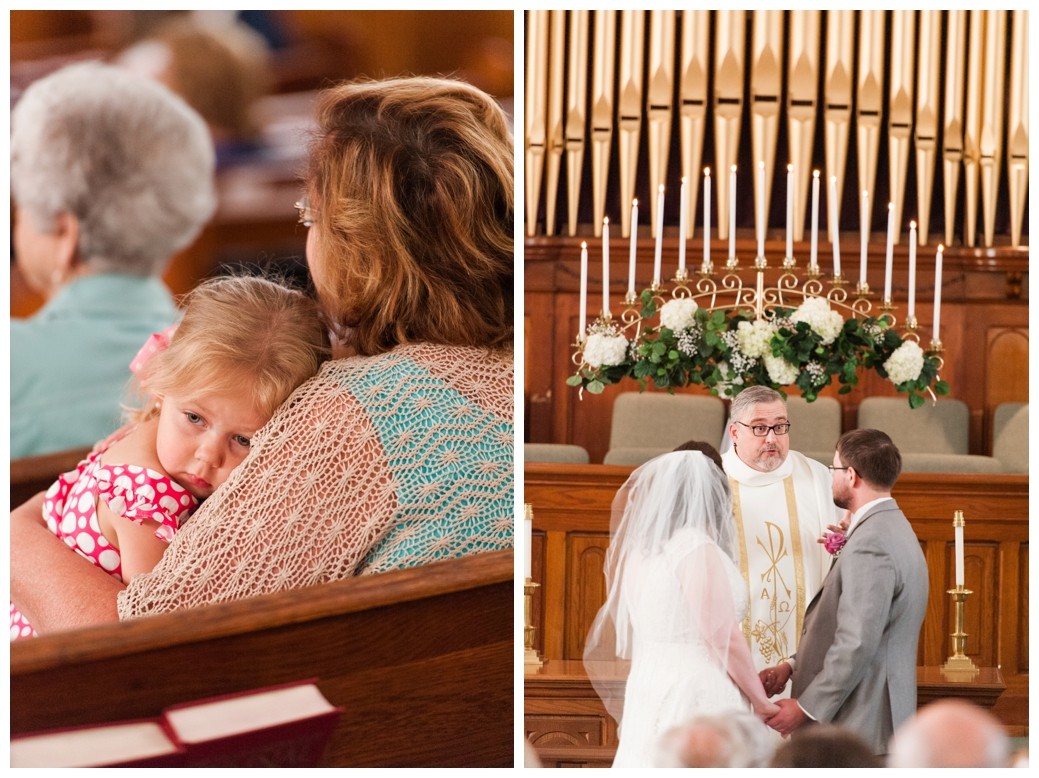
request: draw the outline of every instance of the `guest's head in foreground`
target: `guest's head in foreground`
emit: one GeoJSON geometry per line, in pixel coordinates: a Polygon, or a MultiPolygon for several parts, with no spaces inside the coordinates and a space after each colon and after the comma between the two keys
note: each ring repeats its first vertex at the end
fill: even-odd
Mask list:
{"type": "Polygon", "coordinates": [[[973,704],[961,700],[945,699],[930,704],[922,708],[896,731],[891,742],[887,766],[898,768],[928,767],[933,768],[997,768],[1009,766],[1010,752],[1010,741],[999,720],[989,712],[973,704]]]}
{"type": "Polygon", "coordinates": [[[154,352],[142,359],[137,375],[141,391],[149,397],[146,406],[130,415],[139,422],[158,417],[156,449],[164,469],[201,500],[208,496],[247,455],[254,435],[295,388],[314,375],[329,353],[328,334],[315,302],[302,292],[260,277],[217,277],[196,287],[183,301],[185,314],[171,335],[156,336],[154,352]]]}
{"type": "Polygon", "coordinates": [[[96,63],[70,65],[30,85],[14,107],[11,119],[11,187],[17,210],[13,235],[17,262],[31,288],[47,297],[76,277],[96,273],[118,273],[137,276],[160,276],[174,252],[191,243],[215,209],[213,144],[203,120],[167,88],[117,67],[96,63]]]}
{"type": "Polygon", "coordinates": [[[403,343],[425,342],[456,346],[511,347],[513,315],[513,143],[503,111],[488,95],[462,82],[420,77],[351,83],[326,91],[317,108],[318,131],[312,145],[302,220],[311,224],[306,253],[318,294],[344,341],[362,356],[381,353],[403,343]]]}
{"type": "Polygon", "coordinates": [[[751,386],[739,392],[730,403],[728,433],[733,446],[740,460],[751,468],[763,472],[771,472],[782,465],[790,451],[789,432],[790,427],[785,398],[777,391],[765,386],[751,386]]]}
{"type": "Polygon", "coordinates": [[[659,742],[654,767],[715,768],[743,768],[766,767],[772,752],[772,735],[760,719],[748,711],[733,710],[722,713],[697,715],[684,724],[667,731],[659,742]]]}
{"type": "Polygon", "coordinates": [[[783,768],[878,768],[884,766],[883,762],[859,736],[844,727],[830,724],[814,724],[800,728],[778,746],[768,766],[783,768]]]}

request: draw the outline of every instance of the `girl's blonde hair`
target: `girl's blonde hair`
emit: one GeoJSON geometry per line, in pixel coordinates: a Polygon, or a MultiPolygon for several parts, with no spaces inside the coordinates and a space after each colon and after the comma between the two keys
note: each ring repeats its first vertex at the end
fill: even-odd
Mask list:
{"type": "MultiPolygon", "coordinates": [[[[217,278],[202,282],[181,301],[185,312],[167,348],[154,354],[140,370],[137,377],[141,391],[157,397],[188,392],[195,394],[234,393],[253,399],[261,411],[269,417],[299,385],[314,375],[330,354],[328,331],[315,301],[302,292],[261,277],[235,276],[217,278]]],[[[155,412],[154,407],[131,413],[131,418],[146,418],[155,412]]]]}

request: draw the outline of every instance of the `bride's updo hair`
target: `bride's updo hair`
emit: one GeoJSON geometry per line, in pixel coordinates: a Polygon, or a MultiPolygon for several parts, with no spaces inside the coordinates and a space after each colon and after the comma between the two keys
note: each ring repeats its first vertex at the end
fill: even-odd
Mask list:
{"type": "MultiPolygon", "coordinates": [[[[227,276],[204,281],[183,299],[184,315],[165,347],[160,347],[143,365],[137,375],[140,391],[158,399],[171,394],[191,394],[234,393],[251,398],[268,418],[294,389],[316,373],[321,363],[330,357],[328,331],[315,301],[303,292],[262,277],[246,276],[227,276]]],[[[138,420],[155,412],[153,406],[135,414],[138,420]]]]}

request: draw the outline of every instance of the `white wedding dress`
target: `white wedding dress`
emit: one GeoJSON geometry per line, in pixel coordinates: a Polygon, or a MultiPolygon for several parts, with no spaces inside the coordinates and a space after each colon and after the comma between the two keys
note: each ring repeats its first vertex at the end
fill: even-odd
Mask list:
{"type": "Polygon", "coordinates": [[[624,693],[623,715],[619,725],[619,744],[613,767],[652,767],[659,739],[669,730],[697,714],[751,709],[749,703],[724,670],[732,624],[741,622],[748,606],[746,585],[734,563],[717,545],[699,530],[686,528],[675,534],[659,552],[650,555],[632,554],[629,558],[620,595],[630,620],[631,666],[624,693]]]}

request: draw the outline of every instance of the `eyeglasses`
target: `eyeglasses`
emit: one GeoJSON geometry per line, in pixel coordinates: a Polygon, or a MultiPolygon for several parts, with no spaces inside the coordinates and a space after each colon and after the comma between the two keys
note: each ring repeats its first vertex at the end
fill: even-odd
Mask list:
{"type": "Polygon", "coordinates": [[[791,423],[782,423],[774,425],[748,425],[742,422],[735,422],[749,428],[754,436],[759,437],[766,437],[771,430],[778,436],[786,435],[789,431],[791,423]]]}
{"type": "Polygon", "coordinates": [[[838,466],[828,465],[827,467],[831,472],[839,470],[846,470],[853,469],[849,466],[838,466]]]}
{"type": "Polygon", "coordinates": [[[311,208],[308,197],[305,195],[293,205],[298,210],[298,223],[309,229],[315,221],[316,210],[311,208]]]}

